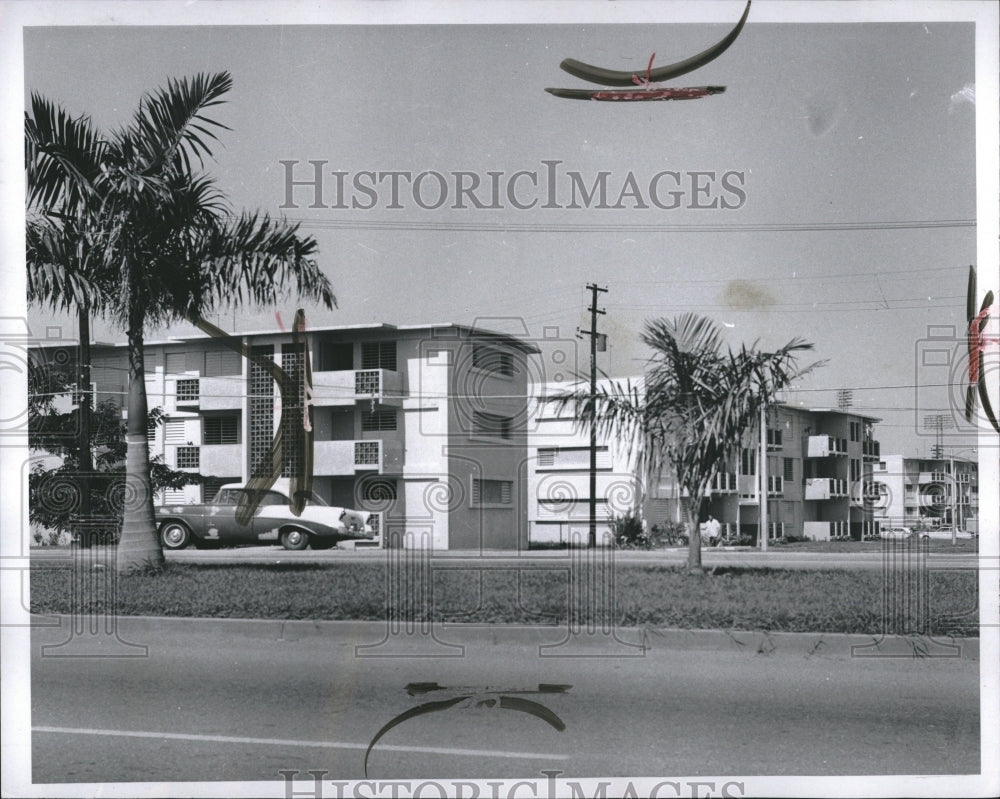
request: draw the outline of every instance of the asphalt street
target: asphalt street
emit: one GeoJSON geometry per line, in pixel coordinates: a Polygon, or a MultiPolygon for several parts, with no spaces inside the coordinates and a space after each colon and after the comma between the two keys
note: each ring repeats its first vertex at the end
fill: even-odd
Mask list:
{"type": "Polygon", "coordinates": [[[545,769],[575,777],[647,775],[862,775],[979,773],[979,660],[967,649],[958,657],[908,657],[872,646],[851,650],[859,637],[811,636],[643,635],[637,630],[587,634],[566,641],[567,630],[472,626],[391,631],[381,623],[120,619],[115,627],[70,629],[64,618],[61,625],[33,628],[31,666],[32,771],[35,782],[279,780],[281,770],[324,770],[330,779],[364,779],[366,749],[381,728],[403,712],[434,699],[456,699],[454,706],[416,716],[388,730],[371,751],[367,774],[371,779],[540,777],[545,769]],[[511,696],[539,703],[566,725],[561,732],[543,718],[499,699],[511,696]],[[432,683],[451,690],[410,696],[404,688],[411,683],[432,683]],[[541,683],[565,687],[536,694],[541,683]]]}

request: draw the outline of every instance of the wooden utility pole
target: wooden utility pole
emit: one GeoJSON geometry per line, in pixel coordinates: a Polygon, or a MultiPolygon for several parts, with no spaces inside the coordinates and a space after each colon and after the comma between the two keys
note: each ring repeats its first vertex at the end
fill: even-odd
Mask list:
{"type": "Polygon", "coordinates": [[[601,288],[594,284],[588,284],[586,288],[592,292],[592,300],[589,310],[591,314],[591,329],[580,333],[590,336],[590,391],[591,407],[589,461],[589,527],[588,546],[592,548],[596,547],[596,527],[597,523],[596,508],[597,436],[596,401],[597,385],[597,350],[598,346],[597,319],[598,314],[605,315],[605,310],[598,310],[597,305],[598,292],[607,292],[607,288],[601,288]]]}
{"type": "Polygon", "coordinates": [[[78,467],[80,472],[79,489],[81,493],[78,516],[82,523],[79,532],[80,545],[87,548],[93,543],[91,537],[94,530],[91,517],[91,475],[93,471],[90,424],[94,398],[91,392],[91,370],[89,306],[84,302],[79,305],[78,315],[79,331],[77,388],[78,422],[78,444],[79,452],[78,467]]]}
{"type": "Polygon", "coordinates": [[[767,551],[769,530],[768,515],[768,490],[767,459],[767,411],[766,404],[762,404],[760,419],[760,452],[759,456],[760,502],[759,510],[760,526],[760,547],[762,551],[767,551]]]}

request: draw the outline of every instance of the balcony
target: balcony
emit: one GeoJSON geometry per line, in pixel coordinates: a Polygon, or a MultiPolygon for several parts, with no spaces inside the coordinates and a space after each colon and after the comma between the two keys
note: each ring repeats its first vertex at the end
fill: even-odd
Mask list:
{"type": "Polygon", "coordinates": [[[842,540],[850,538],[848,522],[842,521],[805,521],[803,524],[803,534],[805,538],[818,541],[833,540],[842,540]]]}
{"type": "Polygon", "coordinates": [[[847,452],[847,442],[845,438],[839,438],[827,435],[821,435],[817,436],[809,436],[808,441],[807,457],[812,458],[836,456],[846,456],[847,452]]]}
{"type": "Polygon", "coordinates": [[[831,478],[812,478],[806,480],[804,498],[807,500],[826,500],[846,497],[848,494],[848,486],[846,480],[831,478]]]}
{"type": "Polygon", "coordinates": [[[314,404],[318,406],[352,405],[359,400],[373,400],[381,404],[397,407],[402,405],[402,393],[403,377],[401,372],[379,369],[363,370],[319,371],[312,374],[312,389],[314,404]]]}
{"type": "Polygon", "coordinates": [[[872,440],[867,440],[862,443],[862,455],[865,462],[874,462],[880,460],[880,442],[872,440]]]}
{"type": "Polygon", "coordinates": [[[918,478],[918,484],[922,485],[932,483],[946,483],[950,482],[950,477],[947,472],[937,471],[932,471],[930,472],[920,472],[918,478]]]}
{"type": "Polygon", "coordinates": [[[244,449],[241,444],[224,444],[222,445],[201,445],[200,450],[200,463],[199,470],[202,474],[220,476],[240,476],[243,471],[244,449]]]}
{"type": "MultiPolygon", "coordinates": [[[[245,381],[240,375],[230,377],[212,377],[200,379],[200,409],[204,411],[227,410],[241,410],[246,385],[245,381]]],[[[178,392],[178,404],[180,399],[178,392]]]]}
{"type": "Polygon", "coordinates": [[[735,473],[719,473],[713,479],[710,488],[711,494],[730,494],[737,493],[737,479],[735,473]]]}
{"type": "Polygon", "coordinates": [[[314,441],[314,474],[318,476],[352,476],[359,472],[375,472],[381,474],[397,474],[402,471],[403,449],[401,441],[372,439],[368,440],[314,441]]]}

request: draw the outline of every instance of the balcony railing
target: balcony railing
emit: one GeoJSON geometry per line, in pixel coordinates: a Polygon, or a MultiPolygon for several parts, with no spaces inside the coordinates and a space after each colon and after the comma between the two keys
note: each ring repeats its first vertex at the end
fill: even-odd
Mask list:
{"type": "Polygon", "coordinates": [[[848,496],[848,486],[846,480],[833,478],[812,478],[806,480],[804,498],[807,500],[825,500],[837,498],[842,498],[848,496]]]}
{"type": "Polygon", "coordinates": [[[400,441],[391,439],[371,439],[369,440],[336,440],[314,441],[314,474],[318,476],[352,476],[359,472],[369,472],[396,474],[402,471],[402,445],[400,441]]]}
{"type": "Polygon", "coordinates": [[[950,477],[947,472],[939,471],[932,471],[928,472],[920,472],[918,478],[918,484],[936,483],[934,482],[945,483],[950,482],[950,477]]]}
{"type": "Polygon", "coordinates": [[[399,407],[402,403],[403,376],[401,372],[379,369],[361,370],[319,371],[313,373],[313,384],[312,389],[314,402],[317,406],[352,405],[358,401],[375,401],[381,404],[399,407]]]}
{"type": "Polygon", "coordinates": [[[736,493],[738,489],[737,484],[737,479],[735,473],[719,473],[714,478],[711,485],[711,492],[714,494],[731,494],[736,493]]]}
{"type": "Polygon", "coordinates": [[[814,458],[818,457],[843,456],[847,454],[847,439],[826,435],[808,437],[807,457],[814,458]]]}

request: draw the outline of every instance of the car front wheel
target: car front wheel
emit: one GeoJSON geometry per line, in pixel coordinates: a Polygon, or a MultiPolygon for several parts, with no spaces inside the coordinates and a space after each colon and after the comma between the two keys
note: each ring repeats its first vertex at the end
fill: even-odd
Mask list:
{"type": "Polygon", "coordinates": [[[304,550],[308,545],[309,541],[308,537],[303,531],[296,529],[283,531],[280,538],[282,546],[287,550],[297,551],[298,550],[304,550]]]}
{"type": "Polygon", "coordinates": [[[161,527],[160,536],[164,548],[172,550],[177,550],[186,547],[190,541],[191,537],[189,529],[183,524],[178,522],[169,522],[161,527]]]}

